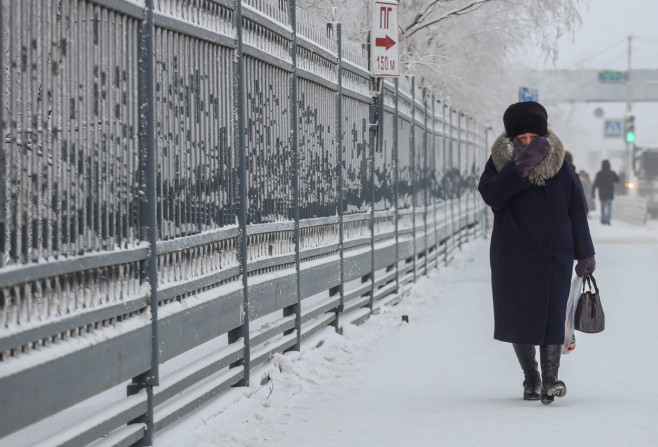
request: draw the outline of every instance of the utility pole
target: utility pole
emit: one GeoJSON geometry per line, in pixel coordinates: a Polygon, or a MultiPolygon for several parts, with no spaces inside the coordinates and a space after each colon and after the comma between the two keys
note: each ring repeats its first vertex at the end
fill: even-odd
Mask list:
{"type": "MultiPolygon", "coordinates": [[[[624,122],[625,128],[628,118],[632,116],[632,101],[631,97],[632,87],[631,61],[632,49],[632,35],[628,35],[627,62],[626,91],[626,112],[624,122]]],[[[626,179],[629,179],[632,174],[632,163],[634,142],[631,144],[626,138],[625,143],[625,150],[626,156],[625,169],[626,179]]],[[[626,129],[623,133],[626,134],[626,129]]]]}
{"type": "Polygon", "coordinates": [[[629,35],[628,38],[627,61],[626,99],[626,111],[627,115],[632,114],[631,87],[632,80],[631,71],[631,64],[632,42],[632,35],[629,35]]]}

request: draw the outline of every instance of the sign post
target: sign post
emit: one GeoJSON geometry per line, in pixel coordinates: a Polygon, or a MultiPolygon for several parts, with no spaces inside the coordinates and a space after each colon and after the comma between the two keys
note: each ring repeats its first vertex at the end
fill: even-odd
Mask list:
{"type": "Polygon", "coordinates": [[[374,0],[372,18],[370,50],[371,59],[370,63],[371,73],[374,77],[399,77],[398,3],[395,1],[374,0]]]}

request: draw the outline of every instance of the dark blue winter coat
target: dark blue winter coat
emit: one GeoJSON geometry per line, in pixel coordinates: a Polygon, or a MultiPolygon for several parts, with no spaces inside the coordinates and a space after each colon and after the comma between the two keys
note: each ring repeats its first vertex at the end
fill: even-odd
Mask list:
{"type": "Polygon", "coordinates": [[[589,230],[583,197],[577,177],[564,159],[563,145],[555,135],[549,132],[550,150],[546,157],[531,170],[527,178],[522,178],[514,162],[516,150],[511,142],[503,133],[492,146],[492,154],[481,176],[479,190],[484,200],[493,210],[494,219],[490,250],[490,257],[495,324],[494,338],[506,342],[538,345],[563,343],[566,308],[575,259],[583,259],[594,255],[594,249],[589,230]]]}

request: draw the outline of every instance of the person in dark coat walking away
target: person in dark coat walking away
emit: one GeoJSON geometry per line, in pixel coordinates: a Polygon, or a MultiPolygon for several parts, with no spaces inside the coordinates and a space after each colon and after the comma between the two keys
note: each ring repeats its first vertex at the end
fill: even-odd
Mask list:
{"type": "Polygon", "coordinates": [[[595,198],[595,192],[598,187],[599,193],[599,199],[601,203],[601,223],[611,225],[612,203],[614,197],[615,183],[619,183],[619,177],[615,172],[611,170],[609,160],[603,160],[601,166],[601,170],[596,174],[594,182],[592,186],[592,198],[595,198]]]}
{"type": "Polygon", "coordinates": [[[564,341],[566,309],[574,260],[578,260],[575,269],[578,276],[593,272],[596,266],[594,249],[587,221],[583,196],[576,176],[564,158],[564,149],[560,140],[547,126],[547,111],[537,102],[523,102],[511,105],[505,112],[503,118],[505,132],[496,139],[491,148],[491,155],[480,178],[479,190],[484,202],[492,208],[494,219],[490,248],[490,255],[494,316],[494,338],[512,344],[524,374],[523,398],[527,400],[539,400],[546,405],[566,394],[566,384],[557,378],[562,345],[564,341]],[[540,353],[541,377],[537,368],[536,348],[538,344],[540,353]]]}

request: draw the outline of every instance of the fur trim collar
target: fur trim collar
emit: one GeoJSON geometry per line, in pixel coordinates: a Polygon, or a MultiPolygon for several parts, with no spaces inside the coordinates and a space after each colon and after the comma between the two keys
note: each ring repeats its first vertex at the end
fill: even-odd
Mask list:
{"type": "MultiPolygon", "coordinates": [[[[543,186],[547,180],[555,176],[562,166],[564,158],[564,146],[557,136],[549,129],[547,137],[550,144],[550,149],[546,157],[530,170],[528,178],[531,184],[543,186]]],[[[516,150],[512,141],[503,133],[494,142],[491,149],[492,159],[497,170],[499,171],[511,161],[515,158],[516,150]]]]}

